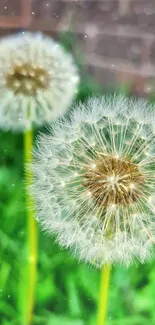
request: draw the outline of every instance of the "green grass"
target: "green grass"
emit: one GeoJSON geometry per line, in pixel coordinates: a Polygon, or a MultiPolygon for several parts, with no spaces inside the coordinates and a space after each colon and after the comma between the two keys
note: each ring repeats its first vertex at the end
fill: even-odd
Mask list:
{"type": "MultiPolygon", "coordinates": [[[[25,307],[24,295],[26,283],[26,259],[27,245],[26,240],[27,236],[25,202],[23,162],[23,138],[22,134],[15,134],[0,132],[0,165],[0,219],[1,217],[0,237],[0,325],[22,325],[22,317],[25,307]]],[[[60,249],[55,243],[54,238],[47,236],[39,229],[39,250],[38,275],[35,310],[34,309],[33,325],[95,325],[99,286],[99,271],[74,259],[69,252],[60,249]]],[[[107,325],[142,325],[155,324],[155,310],[154,306],[155,296],[155,263],[150,264],[140,265],[138,264],[130,269],[126,269],[119,267],[113,269],[109,298],[109,307],[107,325]]],[[[100,87],[94,85],[92,81],[88,81],[81,85],[79,99],[83,100],[92,93],[101,93],[100,87]]]]}

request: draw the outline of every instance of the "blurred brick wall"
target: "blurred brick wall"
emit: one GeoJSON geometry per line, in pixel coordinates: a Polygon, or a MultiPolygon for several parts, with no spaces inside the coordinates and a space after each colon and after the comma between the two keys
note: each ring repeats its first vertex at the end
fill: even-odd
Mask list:
{"type": "Polygon", "coordinates": [[[4,28],[10,28],[10,29],[14,28],[27,27],[30,25],[31,17],[31,0],[0,0],[0,25],[1,31],[0,29],[0,34],[5,34],[4,28]]]}
{"type": "MultiPolygon", "coordinates": [[[[123,82],[131,84],[133,91],[138,94],[149,94],[155,92],[155,0],[32,0],[31,5],[31,22],[28,29],[35,30],[41,30],[57,37],[61,31],[71,31],[76,44],[73,50],[87,70],[94,78],[102,84],[117,87],[123,82]]],[[[15,2],[19,2],[23,0],[7,0],[11,1],[11,5],[15,2]]],[[[0,0],[4,3],[6,0],[0,0]]],[[[2,10],[0,4],[0,11],[2,10]]]]}

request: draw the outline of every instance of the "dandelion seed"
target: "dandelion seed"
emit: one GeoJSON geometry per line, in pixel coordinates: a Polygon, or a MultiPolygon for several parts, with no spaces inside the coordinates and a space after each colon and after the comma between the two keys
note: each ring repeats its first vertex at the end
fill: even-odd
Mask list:
{"type": "Polygon", "coordinates": [[[38,210],[38,219],[44,229],[57,235],[57,240],[62,247],[70,248],[79,258],[100,267],[104,264],[113,263],[121,263],[128,265],[138,259],[143,263],[152,256],[155,239],[155,138],[154,130],[155,120],[155,108],[143,100],[136,100],[114,95],[104,97],[99,99],[95,98],[90,99],[83,105],[79,105],[72,114],[70,122],[64,118],[52,124],[51,128],[52,134],[39,137],[38,147],[34,154],[34,162],[32,166],[35,178],[32,190],[38,210]],[[55,204],[51,198],[55,198],[59,207],[59,214],[55,215],[55,204]],[[52,164],[53,159],[59,159],[59,165],[53,166],[52,164]],[[72,142],[69,140],[74,130],[74,138],[72,142]],[[64,142],[56,143],[60,136],[64,142]],[[67,161],[69,152],[73,159],[67,161]],[[143,136],[147,129],[148,137],[143,136]],[[145,155],[146,150],[150,152],[149,156],[145,155]],[[49,164],[44,164],[47,157],[49,164]],[[50,184],[54,185],[50,192],[50,184]],[[118,124],[116,118],[120,116],[118,124]],[[92,147],[92,138],[94,143],[92,147]]]}

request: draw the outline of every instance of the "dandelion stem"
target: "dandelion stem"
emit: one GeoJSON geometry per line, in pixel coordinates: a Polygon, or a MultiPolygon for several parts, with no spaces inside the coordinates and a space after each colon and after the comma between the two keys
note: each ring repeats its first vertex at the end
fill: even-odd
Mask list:
{"type": "MultiPolygon", "coordinates": [[[[28,231],[27,229],[28,237],[28,274],[27,293],[26,306],[25,325],[30,325],[32,320],[33,311],[35,298],[35,288],[36,284],[37,266],[37,228],[36,221],[34,218],[34,206],[32,198],[29,192],[29,191],[26,192],[27,206],[27,221],[28,231]],[[29,205],[31,205],[31,209],[29,209],[29,205]]],[[[31,162],[32,158],[32,149],[33,137],[32,130],[27,130],[29,131],[26,131],[24,136],[25,160],[26,165],[27,163],[26,182],[27,186],[31,185],[32,183],[32,173],[29,168],[29,163],[31,162]]]]}
{"type": "Polygon", "coordinates": [[[110,280],[111,266],[112,265],[105,265],[101,271],[101,275],[100,290],[99,300],[98,315],[97,325],[105,325],[106,323],[107,306],[108,296],[108,292],[110,280]]]}

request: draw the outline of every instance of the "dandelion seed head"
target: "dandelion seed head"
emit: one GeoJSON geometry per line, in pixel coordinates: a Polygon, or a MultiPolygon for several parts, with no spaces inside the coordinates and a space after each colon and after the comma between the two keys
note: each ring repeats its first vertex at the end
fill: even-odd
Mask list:
{"type": "Polygon", "coordinates": [[[48,89],[49,85],[49,79],[48,72],[44,69],[37,67],[39,68],[33,68],[33,65],[29,64],[25,64],[21,65],[17,66],[15,64],[14,71],[15,72],[8,73],[6,77],[6,87],[13,90],[15,94],[21,94],[27,96],[35,96],[37,92],[38,89],[48,89]]]}
{"type": "Polygon", "coordinates": [[[2,38],[0,42],[0,95],[1,99],[0,110],[0,127],[6,129],[24,130],[30,128],[34,125],[41,125],[47,122],[48,123],[65,112],[69,107],[76,94],[79,81],[79,77],[78,72],[71,55],[65,52],[62,47],[49,37],[44,36],[40,33],[30,33],[26,32],[13,36],[2,38]]]}
{"type": "Polygon", "coordinates": [[[55,234],[57,240],[62,247],[70,248],[79,259],[100,267],[105,263],[118,263],[128,265],[138,260],[142,263],[151,258],[153,254],[155,235],[155,137],[154,132],[155,110],[147,101],[126,98],[122,96],[114,95],[100,98],[92,98],[83,104],[79,104],[73,112],[70,121],[64,118],[52,123],[49,134],[40,136],[37,148],[34,153],[34,161],[32,168],[34,175],[34,183],[32,187],[32,193],[35,199],[38,212],[38,219],[43,228],[48,232],[55,234]],[[59,163],[53,164],[54,159],[58,159],[59,163]],[[56,198],[56,203],[53,203],[52,197],[56,198]],[[59,212],[55,213],[55,204],[59,212]],[[139,120],[140,108],[141,106],[141,117],[139,120]],[[42,176],[46,175],[46,181],[42,176]],[[117,118],[119,114],[119,124],[117,118]],[[149,155],[144,154],[148,151],[149,155]]]}
{"type": "Polygon", "coordinates": [[[129,161],[125,161],[118,158],[112,157],[110,156],[106,158],[97,158],[96,164],[96,168],[91,168],[82,176],[86,179],[84,183],[85,185],[90,191],[96,200],[105,207],[109,206],[111,204],[115,204],[119,203],[124,205],[129,204],[135,201],[140,194],[141,196],[141,186],[145,180],[139,170],[137,165],[132,163],[129,161]],[[132,181],[136,183],[136,186],[133,185],[132,181]]]}

